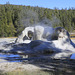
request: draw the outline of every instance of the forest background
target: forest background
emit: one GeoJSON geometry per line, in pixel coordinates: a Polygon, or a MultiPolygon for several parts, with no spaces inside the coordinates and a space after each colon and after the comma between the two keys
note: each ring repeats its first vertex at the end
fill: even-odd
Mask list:
{"type": "Polygon", "coordinates": [[[14,5],[7,3],[8,4],[0,5],[0,37],[14,37],[19,35],[20,33],[21,35],[22,30],[26,27],[36,25],[40,23],[41,25],[44,24],[49,26],[56,27],[60,26],[63,27],[70,32],[75,32],[75,8],[71,8],[67,9],[68,8],[62,9],[55,8],[53,9],[45,8],[36,6],[36,7],[27,6],[23,5],[14,5]]]}

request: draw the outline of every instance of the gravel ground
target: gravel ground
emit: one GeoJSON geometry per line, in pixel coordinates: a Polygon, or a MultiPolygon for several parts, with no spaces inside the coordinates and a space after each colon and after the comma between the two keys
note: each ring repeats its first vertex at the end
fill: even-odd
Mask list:
{"type": "MultiPolygon", "coordinates": [[[[23,64],[23,62],[9,62],[8,60],[2,59],[0,56],[0,71],[8,72],[9,71],[22,70],[22,71],[25,70],[36,70],[40,69],[40,68],[34,65],[27,63],[23,64]]],[[[8,48],[4,49],[6,48],[2,46],[5,44],[11,43],[15,43],[14,42],[16,38],[0,38],[0,50],[5,49],[3,50],[7,50],[11,48],[8,48]]],[[[25,60],[25,62],[26,62],[26,61],[25,60]]]]}
{"type": "MultiPolygon", "coordinates": [[[[18,70],[22,71],[26,70],[31,71],[44,69],[55,70],[55,68],[57,68],[61,70],[61,67],[63,71],[63,67],[64,69],[66,64],[66,68],[67,67],[71,68],[72,66],[72,69],[75,69],[75,60],[73,61],[74,63],[70,62],[69,64],[67,61],[68,60],[63,60],[65,61],[61,63],[61,59],[59,62],[59,60],[55,61],[57,60],[52,60],[48,62],[47,63],[47,59],[46,62],[43,62],[45,60],[41,61],[43,60],[38,60],[42,62],[39,62],[35,61],[37,62],[33,61],[35,62],[31,61],[27,62],[29,61],[18,62],[9,62],[6,60],[0,58],[0,71],[4,71],[5,72],[18,70]],[[61,66],[62,65],[64,66],[61,66]]],[[[5,42],[2,44],[7,43],[11,42],[9,43],[11,43],[12,41],[13,43],[16,38],[0,38],[0,43],[3,42],[5,42]]],[[[67,69],[67,70],[64,71],[67,71],[68,70],[69,73],[71,71],[67,69]]],[[[75,40],[73,40],[74,41],[75,43],[75,40]]],[[[1,48],[0,47],[0,49],[1,49],[1,48]]]]}
{"type": "MultiPolygon", "coordinates": [[[[20,62],[2,62],[4,63],[0,63],[0,70],[6,72],[13,71],[17,70],[15,71],[19,70],[22,71],[26,70],[31,71],[41,69],[39,67],[29,64],[24,64],[20,62]]],[[[1,61],[1,60],[0,59],[0,61],[1,61]]]]}

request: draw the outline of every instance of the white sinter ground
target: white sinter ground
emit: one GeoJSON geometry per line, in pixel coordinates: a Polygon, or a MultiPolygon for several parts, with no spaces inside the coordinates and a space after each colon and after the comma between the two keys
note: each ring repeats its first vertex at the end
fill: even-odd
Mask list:
{"type": "MultiPolygon", "coordinates": [[[[59,54],[59,52],[55,54],[51,55],[55,58],[62,58],[70,56],[72,53],[75,53],[75,44],[71,41],[68,33],[65,29],[61,27],[57,27],[55,30],[53,29],[55,32],[53,33],[52,29],[53,28],[49,28],[49,30],[48,29],[48,27],[42,28],[44,27],[38,26],[37,26],[34,28],[32,27],[31,29],[34,33],[34,35],[36,31],[38,31],[38,29],[39,27],[43,29],[42,32],[44,32],[44,34],[41,33],[41,29],[39,30],[40,34],[37,32],[37,34],[35,34],[39,36],[40,35],[41,35],[40,38],[42,41],[44,39],[41,39],[43,37],[41,36],[48,32],[48,35],[49,33],[48,31],[51,30],[49,31],[52,31],[52,32],[50,32],[50,37],[51,35],[55,36],[53,35],[56,34],[58,35],[58,39],[56,40],[52,40],[50,41],[46,40],[44,41],[38,45],[37,44],[39,41],[37,43],[34,41],[36,43],[33,44],[34,46],[34,50],[38,50],[36,51],[42,50],[43,52],[43,49],[47,49],[47,47],[53,50],[53,49],[57,50],[57,49],[61,51],[59,54]],[[35,30],[32,29],[37,29],[36,30],[35,32],[35,30]],[[44,42],[48,42],[47,44],[44,42]],[[36,44],[38,46],[35,47],[36,44]],[[49,43],[49,46],[48,44],[49,43]]],[[[14,42],[15,42],[15,38],[1,38],[0,41],[0,51],[1,49],[5,50],[9,50],[13,49],[12,46],[8,46],[7,48],[2,45],[8,44],[14,42]]],[[[29,43],[32,41],[30,40],[26,40],[22,41],[22,43],[29,43]]],[[[24,31],[25,31],[27,30],[28,33],[28,31],[27,28],[25,28],[27,29],[22,32],[25,33],[24,31]]],[[[19,36],[20,38],[17,39],[20,39],[21,38],[21,36],[19,36]]],[[[34,39],[39,40],[37,38],[34,39]]],[[[30,32],[30,27],[29,30],[30,32]]],[[[46,39],[46,37],[44,38],[46,39]]],[[[22,37],[23,38],[23,35],[22,37]]]]}

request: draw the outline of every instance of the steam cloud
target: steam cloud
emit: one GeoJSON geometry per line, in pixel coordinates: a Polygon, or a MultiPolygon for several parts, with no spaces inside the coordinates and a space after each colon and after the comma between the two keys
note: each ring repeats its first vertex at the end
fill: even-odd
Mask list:
{"type": "Polygon", "coordinates": [[[62,22],[55,16],[52,17],[51,21],[50,19],[48,19],[47,17],[43,17],[41,20],[39,20],[39,14],[36,11],[35,12],[31,10],[28,10],[26,9],[21,11],[21,14],[22,16],[21,16],[21,22],[23,24],[24,27],[28,27],[28,26],[43,25],[43,26],[50,26],[50,27],[54,27],[55,25],[58,26],[62,22]],[[26,10],[27,10],[27,11],[26,10]]]}

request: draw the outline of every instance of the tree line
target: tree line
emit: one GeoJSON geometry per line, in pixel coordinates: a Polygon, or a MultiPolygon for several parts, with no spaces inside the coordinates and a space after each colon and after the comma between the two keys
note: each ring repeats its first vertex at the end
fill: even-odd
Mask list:
{"type": "Polygon", "coordinates": [[[70,32],[73,32],[75,29],[75,8],[70,8],[68,9],[64,8],[66,9],[61,9],[61,10],[57,8],[53,9],[44,8],[36,6],[36,7],[27,6],[17,5],[6,4],[4,5],[0,5],[0,37],[11,37],[18,36],[25,27],[34,25],[40,23],[42,24],[43,23],[46,25],[55,27],[59,26],[63,27],[70,32]]]}

